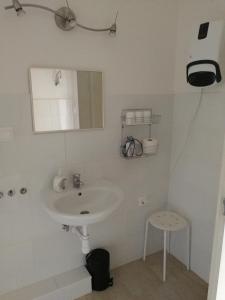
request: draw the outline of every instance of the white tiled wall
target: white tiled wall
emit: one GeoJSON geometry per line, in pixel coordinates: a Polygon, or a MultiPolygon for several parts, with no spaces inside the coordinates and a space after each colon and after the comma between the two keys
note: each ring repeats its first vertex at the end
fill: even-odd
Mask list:
{"type": "MultiPolygon", "coordinates": [[[[71,1],[70,5],[76,12],[80,22],[100,27],[111,22],[119,9],[118,34],[114,39],[105,34],[88,32],[80,29],[69,32],[60,31],[55,25],[53,17],[40,10],[29,9],[24,17],[18,19],[13,11],[5,11],[2,7],[8,4],[8,0],[2,0],[0,12],[0,42],[1,46],[0,65],[0,127],[14,127],[15,140],[0,144],[0,188],[5,192],[12,187],[16,187],[17,195],[13,198],[6,197],[0,201],[0,294],[19,287],[80,266],[83,262],[79,240],[74,236],[61,232],[61,228],[46,215],[41,206],[41,202],[48,196],[52,178],[60,167],[64,167],[68,173],[80,171],[84,182],[103,177],[113,180],[124,189],[126,197],[121,209],[102,224],[96,224],[90,228],[92,247],[103,246],[111,250],[113,267],[141,256],[145,218],[149,212],[161,207],[167,198],[172,108],[173,99],[170,95],[173,87],[174,51],[176,32],[176,8],[177,0],[139,0],[95,0],[95,6],[92,0],[81,0],[71,1]],[[34,135],[32,131],[31,109],[28,80],[28,71],[31,66],[63,67],[103,71],[103,80],[105,104],[105,130],[34,135]],[[119,156],[120,133],[120,117],[121,109],[131,107],[152,107],[154,112],[162,115],[162,121],[159,126],[155,126],[154,132],[160,142],[159,155],[147,159],[131,161],[122,160],[119,156]],[[137,204],[137,198],[144,195],[150,199],[150,206],[139,208],[137,204]],[[18,196],[18,189],[23,186],[28,187],[28,194],[24,197],[18,196]]],[[[48,6],[56,9],[62,5],[62,0],[48,0],[48,6]]],[[[160,248],[160,241],[152,235],[152,251],[160,248]]],[[[46,0],[39,0],[40,4],[46,5],[46,0]]]]}
{"type": "MultiPolygon", "coordinates": [[[[204,91],[201,105],[195,121],[191,125],[191,121],[199,101],[200,93],[184,94],[177,94],[174,103],[173,134],[169,197],[169,206],[179,211],[186,216],[192,224],[192,249],[191,264],[192,270],[208,282],[209,276],[212,247],[219,186],[225,126],[224,116],[225,106],[225,93],[208,93],[204,91]],[[191,127],[188,141],[184,147],[188,129],[191,127]]],[[[173,252],[180,260],[185,261],[185,237],[182,233],[175,236],[172,245],[173,252]]]]}
{"type": "MultiPolygon", "coordinates": [[[[120,209],[103,223],[90,226],[91,242],[92,247],[105,247],[111,251],[113,267],[140,257],[142,253],[144,226],[145,219],[149,212],[162,207],[167,198],[172,110],[172,97],[163,95],[153,96],[113,96],[106,99],[106,126],[104,130],[36,135],[31,134],[30,114],[26,113],[30,104],[28,96],[24,95],[24,102],[19,98],[11,96],[11,108],[16,108],[20,100],[20,108],[24,113],[21,119],[10,119],[10,124],[14,123],[17,130],[15,141],[0,145],[0,151],[4,150],[0,157],[2,169],[0,189],[6,193],[10,188],[16,188],[17,195],[11,198],[7,196],[0,200],[0,262],[0,289],[1,293],[54,275],[79,266],[83,263],[83,257],[81,253],[80,241],[69,233],[62,232],[60,226],[56,224],[46,215],[41,206],[42,201],[48,196],[48,192],[51,188],[51,180],[59,167],[63,166],[67,174],[74,172],[81,172],[83,182],[89,182],[102,177],[112,180],[121,186],[125,192],[125,201],[120,209]],[[163,115],[160,125],[155,126],[154,133],[159,138],[160,146],[158,155],[145,159],[127,161],[120,158],[119,154],[120,132],[120,114],[123,107],[137,107],[137,97],[139,107],[152,107],[155,112],[163,115]],[[137,199],[141,196],[147,196],[150,200],[150,205],[146,207],[138,207],[137,199]],[[24,186],[28,187],[28,193],[24,196],[18,194],[19,189],[24,186]],[[21,129],[21,122],[26,130],[21,129]]],[[[161,245],[160,239],[153,235],[151,251],[159,249],[161,245]]],[[[0,121],[7,112],[7,105],[4,109],[5,98],[1,98],[0,103],[0,121]]]]}
{"type": "MultiPolygon", "coordinates": [[[[169,205],[187,216],[192,223],[193,230],[192,243],[192,270],[208,282],[209,274],[214,226],[216,213],[217,199],[220,171],[222,164],[222,150],[223,146],[225,125],[224,118],[225,104],[224,81],[219,85],[203,89],[203,93],[202,104],[194,124],[190,124],[199,101],[200,97],[200,89],[192,87],[186,83],[185,71],[190,47],[192,27],[202,22],[220,19],[224,19],[225,2],[218,0],[191,0],[187,1],[179,1],[178,18],[178,26],[176,50],[175,91],[175,95],[173,119],[173,133],[170,182],[169,195],[169,205]],[[192,129],[188,141],[182,154],[180,156],[190,125],[192,129]],[[174,169],[174,164],[178,156],[180,157],[174,169]]],[[[184,261],[185,256],[184,241],[182,234],[174,240],[173,253],[180,259],[184,261]]]]}

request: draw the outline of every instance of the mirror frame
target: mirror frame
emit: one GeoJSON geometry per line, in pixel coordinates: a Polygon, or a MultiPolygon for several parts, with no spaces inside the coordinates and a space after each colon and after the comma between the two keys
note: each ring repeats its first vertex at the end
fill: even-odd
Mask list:
{"type": "Polygon", "coordinates": [[[30,66],[28,72],[28,78],[29,92],[31,107],[32,127],[32,133],[36,135],[37,134],[61,133],[72,132],[78,132],[95,131],[93,130],[101,131],[105,129],[105,98],[104,79],[104,73],[102,70],[90,69],[81,68],[63,67],[53,66],[55,67],[47,66],[48,67],[44,66],[45,67],[39,66],[30,66]],[[75,129],[58,130],[52,131],[35,131],[34,110],[33,99],[32,82],[31,73],[31,69],[35,69],[33,68],[48,69],[57,69],[75,71],[97,72],[102,72],[102,120],[103,124],[102,128],[95,128],[75,129]]]}

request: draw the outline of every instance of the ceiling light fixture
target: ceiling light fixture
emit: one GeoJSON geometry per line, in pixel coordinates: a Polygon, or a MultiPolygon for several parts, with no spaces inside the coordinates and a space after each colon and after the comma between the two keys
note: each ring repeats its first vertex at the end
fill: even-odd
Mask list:
{"type": "Polygon", "coordinates": [[[114,22],[111,26],[104,28],[94,28],[86,26],[83,25],[77,22],[76,16],[72,9],[70,8],[67,0],[66,1],[66,6],[64,7],[59,8],[58,10],[54,10],[48,7],[42,5],[36,4],[25,3],[21,3],[17,0],[12,0],[12,5],[6,6],[5,9],[7,10],[11,9],[15,9],[17,16],[19,16],[25,13],[24,8],[27,7],[42,9],[50,12],[54,14],[55,18],[56,25],[61,29],[65,31],[69,31],[76,27],[79,27],[89,31],[100,32],[109,32],[110,35],[115,35],[117,31],[117,23],[118,11],[114,22]]]}

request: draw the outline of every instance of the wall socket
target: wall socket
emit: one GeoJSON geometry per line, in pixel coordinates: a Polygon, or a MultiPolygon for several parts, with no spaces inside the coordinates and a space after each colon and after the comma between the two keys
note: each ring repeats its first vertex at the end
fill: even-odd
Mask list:
{"type": "Polygon", "coordinates": [[[149,206],[150,205],[150,201],[147,196],[142,196],[138,198],[138,206],[149,206]]]}

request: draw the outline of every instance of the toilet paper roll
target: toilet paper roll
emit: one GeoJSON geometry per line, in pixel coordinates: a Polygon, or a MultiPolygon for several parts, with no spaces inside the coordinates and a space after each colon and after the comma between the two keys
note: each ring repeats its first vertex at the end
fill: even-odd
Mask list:
{"type": "Polygon", "coordinates": [[[125,118],[126,122],[126,125],[135,125],[135,112],[129,111],[127,112],[126,113],[126,120],[125,118]]]}
{"type": "Polygon", "coordinates": [[[146,124],[150,124],[151,122],[151,110],[147,110],[145,111],[144,112],[144,123],[146,124]]]}
{"type": "Polygon", "coordinates": [[[143,124],[144,122],[144,111],[137,111],[135,112],[136,120],[136,124],[143,124]]]}
{"type": "Polygon", "coordinates": [[[158,140],[153,138],[148,138],[150,139],[144,139],[143,142],[143,150],[144,154],[155,154],[157,152],[158,148],[158,140]]]}

